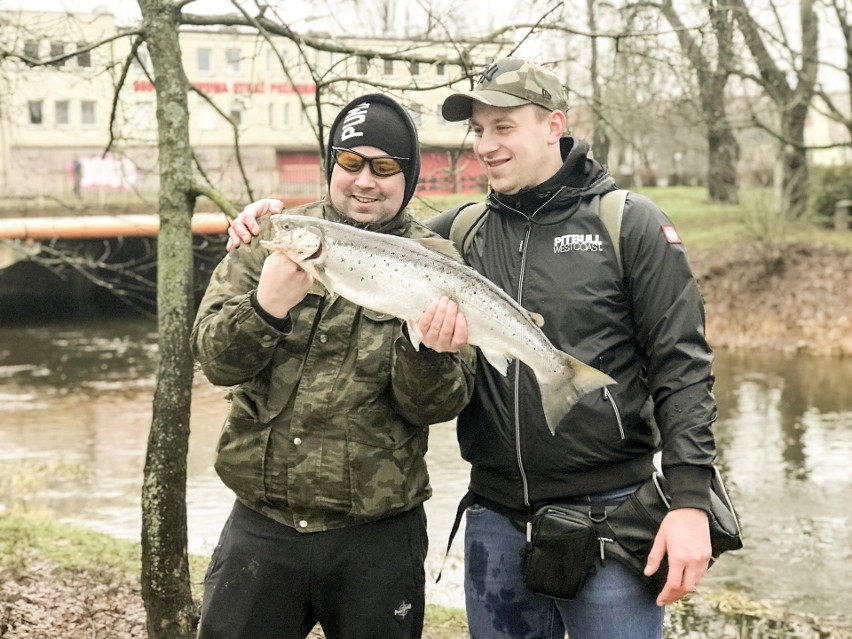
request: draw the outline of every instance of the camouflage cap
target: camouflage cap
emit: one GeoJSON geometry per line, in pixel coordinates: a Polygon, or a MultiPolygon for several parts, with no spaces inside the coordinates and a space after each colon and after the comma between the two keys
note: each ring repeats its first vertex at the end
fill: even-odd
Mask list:
{"type": "Polygon", "coordinates": [[[442,108],[442,116],[449,121],[458,121],[470,118],[472,113],[472,104],[474,100],[483,104],[498,107],[515,107],[533,103],[552,111],[567,109],[567,96],[565,88],[554,73],[538,65],[523,59],[507,57],[494,62],[481,77],[473,90],[452,94],[445,99],[442,108]]]}

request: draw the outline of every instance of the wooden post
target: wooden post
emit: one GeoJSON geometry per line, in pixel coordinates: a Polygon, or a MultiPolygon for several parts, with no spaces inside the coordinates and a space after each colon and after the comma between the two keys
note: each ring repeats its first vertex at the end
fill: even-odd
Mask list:
{"type": "Polygon", "coordinates": [[[849,229],[850,209],[852,209],[852,200],[845,199],[847,200],[840,200],[835,204],[834,221],[834,227],[836,231],[846,231],[849,229]]]}

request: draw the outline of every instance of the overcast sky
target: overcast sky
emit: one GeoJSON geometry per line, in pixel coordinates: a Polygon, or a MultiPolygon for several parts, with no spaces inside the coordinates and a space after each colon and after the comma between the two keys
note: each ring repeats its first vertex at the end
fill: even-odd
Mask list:
{"type": "MultiPolygon", "coordinates": [[[[131,18],[140,16],[139,4],[134,0],[0,0],[0,9],[13,10],[79,12],[87,12],[100,8],[121,18],[131,18]]],[[[230,0],[196,0],[185,7],[188,12],[217,14],[222,13],[233,13],[235,8],[230,0]]],[[[293,5],[294,10],[305,5],[304,0],[288,0],[288,5],[293,5]]],[[[245,6],[254,6],[254,2],[245,2],[245,6]]]]}
{"type": "MultiPolygon", "coordinates": [[[[362,0],[355,9],[355,3],[339,3],[334,0],[266,0],[270,6],[280,5],[280,15],[286,16],[287,21],[293,28],[305,30],[351,31],[359,27],[370,29],[370,16],[376,14],[368,0],[362,0]]],[[[450,20],[454,27],[463,29],[463,22],[470,21],[470,27],[486,31],[494,25],[507,23],[511,15],[524,22],[530,19],[528,13],[538,11],[535,0],[505,0],[498,2],[491,0],[467,0],[460,16],[458,0],[428,0],[428,6],[440,14],[455,9],[457,15],[450,20]]],[[[0,9],[11,10],[79,12],[90,12],[98,8],[112,13],[122,21],[132,20],[140,16],[137,0],[0,0],[0,9]]],[[[219,14],[234,13],[236,9],[230,0],[194,0],[183,9],[190,13],[219,14]]],[[[397,23],[403,24],[409,20],[415,25],[420,22],[417,16],[423,13],[419,2],[407,2],[396,3],[397,23]]],[[[239,0],[250,14],[256,12],[256,2],[252,0],[239,0]]],[[[377,35],[371,32],[362,35],[377,35]]]]}

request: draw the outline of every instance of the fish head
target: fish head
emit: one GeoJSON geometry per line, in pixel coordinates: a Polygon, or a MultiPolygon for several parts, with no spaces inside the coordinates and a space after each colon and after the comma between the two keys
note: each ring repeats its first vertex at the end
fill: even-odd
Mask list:
{"type": "Polygon", "coordinates": [[[317,263],[321,261],[324,256],[324,238],[322,230],[317,226],[311,224],[311,219],[307,217],[284,214],[277,214],[270,217],[274,233],[271,240],[261,240],[261,244],[268,249],[282,252],[295,262],[302,264],[312,262],[317,263]]]}

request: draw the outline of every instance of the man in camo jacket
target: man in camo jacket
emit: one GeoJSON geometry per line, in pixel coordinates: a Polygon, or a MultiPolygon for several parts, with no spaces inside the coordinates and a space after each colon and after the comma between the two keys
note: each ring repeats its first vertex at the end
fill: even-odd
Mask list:
{"type": "MultiPolygon", "coordinates": [[[[215,469],[237,498],[206,575],[199,638],[304,638],[318,622],[329,639],[408,638],[421,636],[424,613],[426,526],[423,502],[432,495],[425,461],[429,425],[453,419],[470,400],[475,352],[446,338],[465,322],[453,301],[435,300],[420,320],[424,346],[415,351],[398,319],[378,314],[329,293],[281,252],[268,253],[257,241],[231,251],[216,268],[199,310],[192,335],[193,353],[211,383],[230,387],[231,408],[217,446],[215,469]]],[[[436,237],[404,211],[419,178],[419,145],[412,119],[399,104],[383,95],[367,95],[345,106],[331,127],[326,158],[329,198],[288,211],[411,238],[436,237]]],[[[268,215],[261,221],[261,236],[270,237],[268,215]]],[[[283,208],[276,199],[261,204],[273,211],[283,208]]]]}

